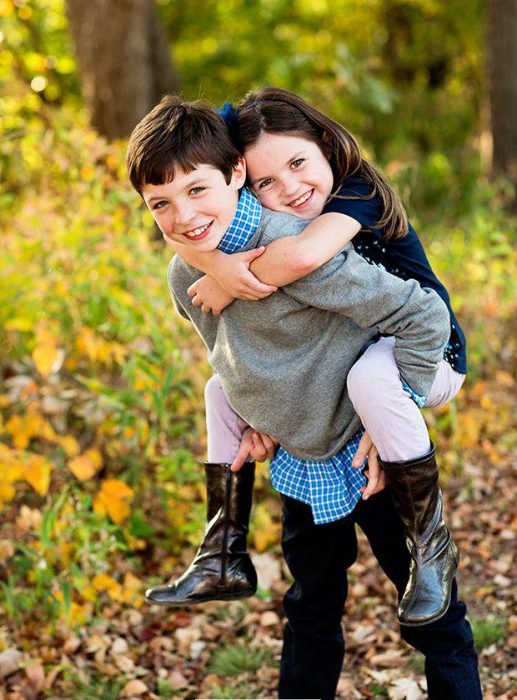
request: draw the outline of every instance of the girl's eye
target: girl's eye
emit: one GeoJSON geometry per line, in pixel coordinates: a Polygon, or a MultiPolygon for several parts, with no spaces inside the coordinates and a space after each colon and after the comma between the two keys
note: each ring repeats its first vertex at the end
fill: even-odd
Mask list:
{"type": "Polygon", "coordinates": [[[259,189],[266,187],[271,184],[273,180],[270,178],[268,178],[259,183],[259,189]]]}
{"type": "Polygon", "coordinates": [[[296,168],[300,167],[305,161],[305,158],[300,158],[295,160],[291,163],[291,167],[296,168]]]}
{"type": "Polygon", "coordinates": [[[162,208],[167,205],[167,202],[163,200],[156,202],[152,207],[153,210],[157,210],[162,208]]]}
{"type": "Polygon", "coordinates": [[[202,192],[207,188],[203,187],[193,187],[189,192],[189,194],[194,195],[198,194],[202,192]]]}

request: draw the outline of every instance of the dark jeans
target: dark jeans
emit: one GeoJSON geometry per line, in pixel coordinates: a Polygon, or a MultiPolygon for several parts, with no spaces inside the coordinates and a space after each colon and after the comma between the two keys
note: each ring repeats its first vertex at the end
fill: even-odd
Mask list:
{"type": "MultiPolygon", "coordinates": [[[[307,698],[334,699],[342,666],[345,648],[341,622],[347,591],[347,568],[353,564],[357,555],[356,522],[363,530],[378,561],[401,595],[408,579],[409,558],[400,519],[394,508],[388,489],[364,501],[360,501],[353,514],[337,522],[321,525],[314,525],[310,506],[282,495],[283,521],[282,544],[285,558],[295,581],[284,597],[284,608],[288,620],[285,628],[279,687],[279,698],[307,698]]],[[[470,625],[465,619],[466,607],[457,597],[457,587],[454,583],[450,608],[442,619],[422,627],[400,627],[402,638],[425,655],[425,670],[430,700],[477,700],[482,697],[477,662],[470,625]]]]}

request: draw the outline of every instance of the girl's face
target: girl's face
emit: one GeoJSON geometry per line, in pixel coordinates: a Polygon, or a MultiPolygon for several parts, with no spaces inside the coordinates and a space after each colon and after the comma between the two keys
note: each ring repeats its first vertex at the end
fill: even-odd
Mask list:
{"type": "Polygon", "coordinates": [[[334,179],[330,164],[317,144],[302,137],[283,134],[262,133],[254,145],[246,149],[244,154],[246,160],[249,180],[255,193],[264,206],[275,211],[287,212],[305,220],[313,219],[321,213],[327,199],[332,192],[334,179]]]}

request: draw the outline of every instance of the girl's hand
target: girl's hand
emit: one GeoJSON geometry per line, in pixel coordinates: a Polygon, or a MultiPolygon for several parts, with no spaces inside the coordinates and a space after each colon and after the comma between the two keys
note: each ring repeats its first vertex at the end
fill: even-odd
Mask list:
{"type": "Polygon", "coordinates": [[[250,264],[264,253],[266,247],[262,246],[254,250],[228,255],[224,255],[218,263],[217,267],[210,271],[210,273],[223,289],[234,298],[245,300],[256,300],[264,298],[277,291],[277,287],[272,285],[264,284],[249,270],[250,264]]]}
{"type": "Polygon", "coordinates": [[[244,430],[239,450],[235,459],[231,466],[231,471],[236,472],[240,470],[244,463],[250,459],[255,461],[262,462],[273,457],[278,442],[273,438],[267,434],[256,431],[251,427],[244,430]]]}
{"type": "Polygon", "coordinates": [[[386,484],[385,474],[379,465],[377,448],[376,448],[367,432],[365,432],[360,441],[356,454],[353,459],[352,464],[353,468],[361,468],[368,457],[368,468],[363,471],[368,480],[367,486],[362,489],[362,500],[366,500],[372,495],[379,492],[385,488],[386,484]]]}
{"type": "Polygon", "coordinates": [[[201,308],[204,314],[211,312],[215,316],[219,316],[222,310],[234,301],[234,297],[228,294],[212,277],[205,275],[192,284],[187,291],[188,296],[191,297],[192,304],[201,308]]]}

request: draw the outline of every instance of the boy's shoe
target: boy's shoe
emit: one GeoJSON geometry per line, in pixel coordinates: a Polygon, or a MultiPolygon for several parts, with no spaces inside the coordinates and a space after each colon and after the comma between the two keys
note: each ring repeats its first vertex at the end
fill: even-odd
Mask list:
{"type": "Polygon", "coordinates": [[[411,556],[409,579],[404,593],[399,603],[397,617],[400,624],[408,626],[426,625],[442,617],[446,612],[450,604],[452,583],[458,567],[459,557],[457,548],[442,518],[442,495],[438,483],[438,471],[436,463],[434,445],[430,453],[422,458],[401,462],[379,462],[386,474],[394,502],[403,524],[408,548],[411,556]]]}
{"type": "Polygon", "coordinates": [[[247,551],[246,542],[251,508],[255,466],[255,462],[246,462],[238,472],[230,472],[230,464],[205,463],[207,490],[207,522],[204,538],[189,568],[180,578],[167,584],[148,589],[144,597],[148,603],[174,607],[185,606],[213,600],[236,600],[251,596],[256,592],[257,574],[247,551]]]}

